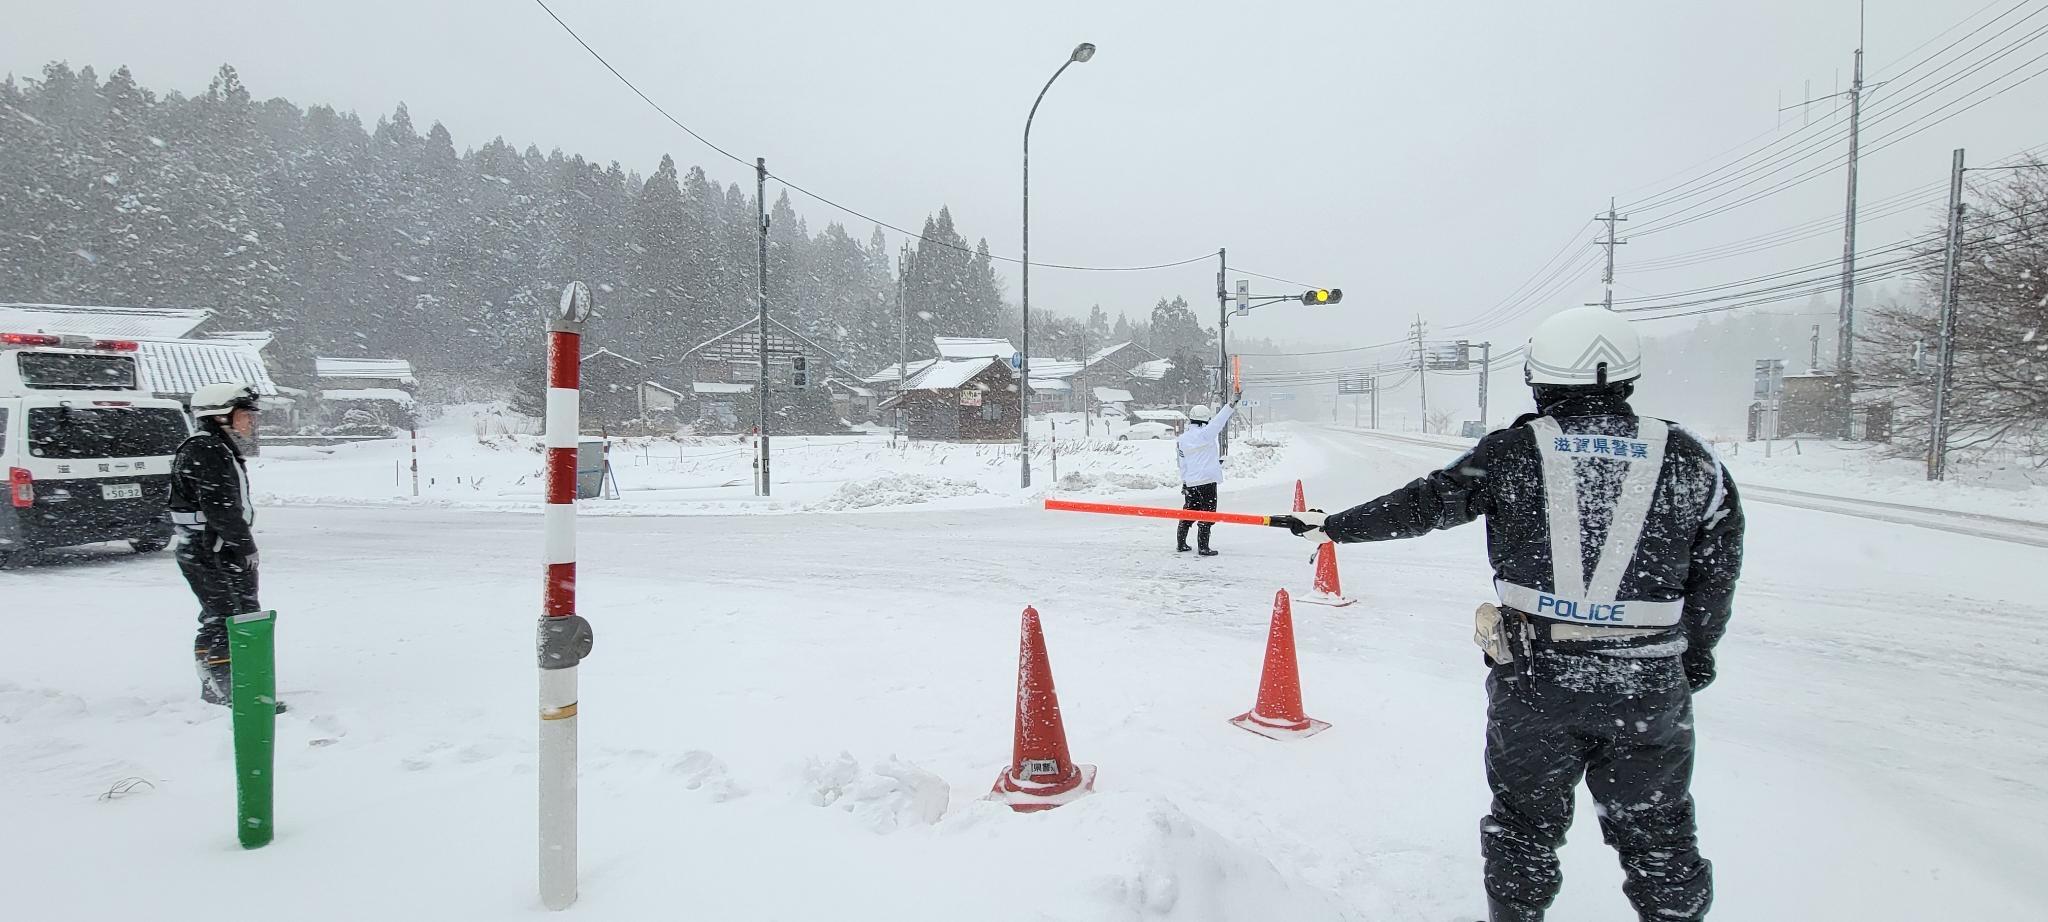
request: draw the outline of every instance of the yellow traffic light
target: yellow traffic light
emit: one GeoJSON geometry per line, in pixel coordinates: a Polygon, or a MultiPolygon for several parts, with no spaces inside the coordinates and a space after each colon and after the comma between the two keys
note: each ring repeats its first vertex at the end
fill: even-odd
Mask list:
{"type": "Polygon", "coordinates": [[[1318,288],[1306,291],[1300,297],[1301,303],[1308,305],[1321,305],[1338,303],[1342,297],[1341,289],[1329,288],[1331,289],[1318,288]]]}

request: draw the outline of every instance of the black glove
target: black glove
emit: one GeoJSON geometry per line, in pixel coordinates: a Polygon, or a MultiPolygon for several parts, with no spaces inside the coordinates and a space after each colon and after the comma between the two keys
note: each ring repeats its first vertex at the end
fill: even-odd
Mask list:
{"type": "Polygon", "coordinates": [[[1268,519],[1275,526],[1288,528],[1294,536],[1306,538],[1319,544],[1328,539],[1322,527],[1327,517],[1321,510],[1309,510],[1305,512],[1272,516],[1268,519]]]}
{"type": "Polygon", "coordinates": [[[1714,655],[1709,648],[1695,646],[1689,648],[1682,656],[1682,663],[1688,685],[1692,692],[1697,693],[1701,691],[1714,681],[1716,674],[1714,655]]]}

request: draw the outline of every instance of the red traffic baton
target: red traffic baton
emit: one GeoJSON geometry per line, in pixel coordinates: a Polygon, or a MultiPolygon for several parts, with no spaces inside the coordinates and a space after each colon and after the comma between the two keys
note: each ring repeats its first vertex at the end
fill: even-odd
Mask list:
{"type": "Polygon", "coordinates": [[[1044,508],[1049,511],[1065,511],[1169,519],[1186,521],[1266,526],[1287,528],[1289,523],[1280,520],[1292,517],[1204,511],[1169,507],[1156,507],[1050,499],[1045,499],[1044,508]]]}

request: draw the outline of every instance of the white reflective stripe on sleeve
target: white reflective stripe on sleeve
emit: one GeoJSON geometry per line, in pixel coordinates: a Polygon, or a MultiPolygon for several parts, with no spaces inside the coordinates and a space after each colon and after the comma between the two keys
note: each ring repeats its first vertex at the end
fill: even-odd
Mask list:
{"type": "Polygon", "coordinates": [[[1659,602],[1649,601],[1611,601],[1559,595],[1496,579],[1495,587],[1502,605],[1545,619],[1611,627],[1671,627],[1681,623],[1684,607],[1683,600],[1659,602]]]}
{"type": "Polygon", "coordinates": [[[573,503],[559,504],[549,503],[544,506],[545,564],[575,563],[576,541],[574,518],[578,507],[573,503]]]}
{"type": "MultiPolygon", "coordinates": [[[[1575,466],[1571,457],[1554,449],[1556,441],[1565,438],[1559,423],[1548,417],[1539,417],[1529,425],[1537,438],[1544,479],[1554,585],[1558,591],[1577,594],[1584,591],[1583,554],[1575,466]]],[[[1524,611],[1536,612],[1515,604],[1524,611]]]]}
{"type": "Polygon", "coordinates": [[[1586,586],[1586,596],[1593,599],[1617,599],[1621,581],[1632,561],[1652,508],[1660,479],[1669,428],[1660,420],[1644,417],[1638,419],[1637,440],[1647,446],[1647,457],[1631,459],[1611,518],[1607,536],[1592,579],[1586,586]]]}
{"type": "Polygon", "coordinates": [[[546,396],[546,425],[545,448],[574,448],[577,444],[579,423],[578,410],[579,391],[575,389],[550,387],[546,396]]]}

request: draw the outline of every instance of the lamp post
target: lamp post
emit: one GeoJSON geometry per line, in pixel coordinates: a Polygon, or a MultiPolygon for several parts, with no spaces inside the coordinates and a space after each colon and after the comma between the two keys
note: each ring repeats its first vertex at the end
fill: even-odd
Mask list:
{"type": "Polygon", "coordinates": [[[1030,488],[1029,410],[1030,325],[1029,196],[1029,142],[1031,125],[1039,105],[1052,85],[1072,63],[1083,63],[1091,60],[1097,50],[1093,44],[1084,42],[1076,46],[1069,58],[1055,72],[1038,95],[1028,115],[1023,134],[1022,289],[1023,336],[1018,372],[1020,403],[1020,483],[1023,488],[1030,488]]]}

